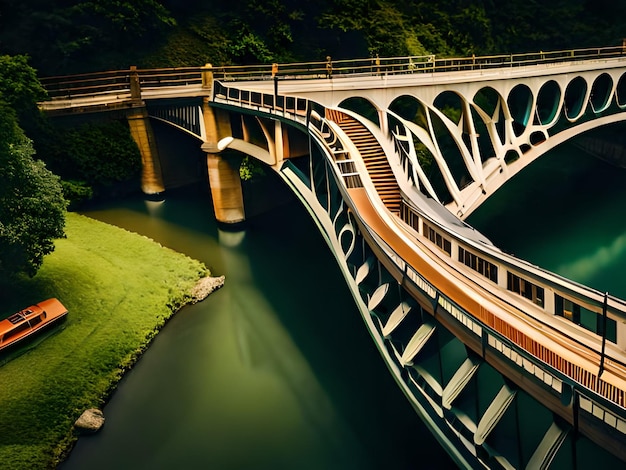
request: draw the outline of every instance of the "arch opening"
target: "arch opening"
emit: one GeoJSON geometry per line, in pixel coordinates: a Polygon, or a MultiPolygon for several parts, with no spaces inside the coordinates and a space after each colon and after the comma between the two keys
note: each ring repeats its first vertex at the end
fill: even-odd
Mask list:
{"type": "Polygon", "coordinates": [[[532,146],[537,145],[545,141],[546,137],[544,133],[540,131],[534,131],[530,136],[530,142],[532,146]]]}
{"type": "MultiPolygon", "coordinates": [[[[442,173],[436,161],[434,156],[427,146],[422,142],[415,135],[411,133],[418,162],[435,193],[440,202],[446,204],[453,201],[452,196],[446,184],[442,173]]],[[[420,190],[427,195],[420,184],[420,190]]]]}
{"type": "Polygon", "coordinates": [[[559,105],[561,97],[561,90],[556,81],[550,80],[543,85],[537,95],[536,114],[537,123],[541,125],[547,125],[554,121],[558,114],[559,105]]]}
{"type": "Polygon", "coordinates": [[[505,140],[505,118],[502,109],[502,104],[503,100],[500,94],[496,90],[491,87],[486,87],[479,90],[473,97],[473,103],[481,110],[491,118],[491,122],[495,129],[500,140],[500,144],[504,144],[505,140]]]}
{"type": "Polygon", "coordinates": [[[352,111],[377,125],[380,129],[380,122],[378,110],[371,101],[361,97],[352,97],[342,101],[339,105],[339,107],[352,111]]]}
{"type": "Polygon", "coordinates": [[[592,108],[593,112],[597,113],[606,109],[610,103],[613,86],[613,81],[610,75],[606,73],[603,73],[595,79],[592,85],[590,97],[589,101],[592,108]]]}
{"type": "Polygon", "coordinates": [[[440,111],[440,112],[457,125],[459,124],[463,116],[463,111],[464,107],[462,98],[458,94],[451,91],[444,91],[436,97],[433,103],[434,107],[440,111]]]}
{"type": "Polygon", "coordinates": [[[516,137],[522,135],[529,123],[532,114],[533,96],[529,87],[523,84],[521,84],[514,87],[508,95],[507,102],[512,119],[513,131],[516,137]]]}
{"type": "Polygon", "coordinates": [[[436,140],[441,153],[458,188],[462,188],[473,182],[473,180],[466,165],[459,147],[461,143],[456,141],[453,137],[443,121],[438,115],[431,113],[431,119],[436,140]]]}
{"type": "Polygon", "coordinates": [[[389,106],[389,110],[406,120],[412,122],[417,125],[426,130],[428,130],[427,113],[425,106],[416,98],[408,95],[404,95],[395,99],[389,106]]]}
{"type": "Polygon", "coordinates": [[[514,150],[508,150],[505,155],[504,160],[507,165],[512,163],[520,158],[520,156],[518,152],[514,150]]]}
{"type": "Polygon", "coordinates": [[[568,83],[565,91],[564,100],[564,108],[565,116],[570,120],[575,120],[579,118],[584,109],[584,104],[588,86],[586,82],[582,77],[578,76],[568,83]]]}

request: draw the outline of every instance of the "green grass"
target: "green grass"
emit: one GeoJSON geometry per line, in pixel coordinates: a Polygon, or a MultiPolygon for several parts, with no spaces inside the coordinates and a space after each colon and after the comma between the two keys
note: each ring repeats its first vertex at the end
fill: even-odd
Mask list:
{"type": "Polygon", "coordinates": [[[69,212],[66,224],[67,238],[56,241],[56,251],[47,257],[35,278],[22,280],[11,286],[10,292],[0,292],[0,318],[5,318],[16,311],[46,298],[57,297],[69,311],[67,320],[36,341],[0,359],[0,467],[7,469],[25,469],[54,468],[58,460],[76,438],[72,429],[73,423],[86,408],[101,407],[125,370],[132,365],[154,335],[171,315],[189,299],[189,291],[199,278],[207,274],[204,264],[165,248],[148,238],[69,212]]]}

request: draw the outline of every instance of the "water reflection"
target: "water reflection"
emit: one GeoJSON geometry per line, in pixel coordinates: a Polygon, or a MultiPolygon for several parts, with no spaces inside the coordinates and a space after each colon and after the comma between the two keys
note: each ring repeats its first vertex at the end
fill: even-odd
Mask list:
{"type": "MultiPolygon", "coordinates": [[[[598,276],[607,271],[611,271],[615,266],[617,261],[623,260],[626,256],[626,233],[617,237],[607,246],[601,246],[596,248],[595,252],[586,255],[582,254],[576,259],[558,266],[555,271],[570,279],[575,279],[584,284],[591,284],[598,276]]],[[[625,263],[618,263],[619,268],[625,263]]]]}
{"type": "MultiPolygon", "coordinates": [[[[233,233],[219,231],[219,238],[226,267],[229,273],[228,281],[237,284],[237,293],[231,297],[232,330],[235,336],[237,353],[229,367],[233,369],[242,368],[239,387],[253,392],[248,401],[250,408],[247,413],[254,413],[262,402],[264,408],[272,409],[271,425],[263,426],[272,434],[278,431],[283,442],[295,447],[316,449],[311,457],[317,468],[328,468],[332,463],[338,468],[363,468],[365,462],[340,461],[347,455],[362,456],[364,451],[358,449],[358,444],[342,417],[338,415],[330,398],[319,382],[311,366],[280,320],[274,307],[264,293],[259,290],[247,256],[233,244],[233,240],[241,241],[243,232],[233,233]],[[306,440],[294,439],[292,431],[301,421],[306,423],[307,435],[306,440]]],[[[255,438],[255,444],[267,440],[269,446],[276,437],[264,433],[255,438]]],[[[289,283],[282,283],[282,276],[274,279],[278,291],[289,288],[289,283]]]]}
{"type": "Polygon", "coordinates": [[[215,224],[207,199],[183,194],[170,197],[161,205],[148,207],[140,199],[86,214],[143,234],[162,244],[207,262],[214,275],[226,275],[226,285],[202,303],[185,308],[169,322],[105,407],[106,424],[99,434],[81,439],[62,469],[108,469],[213,468],[222,470],[263,469],[372,469],[449,468],[450,461],[421,423],[391,377],[364,326],[335,263],[313,223],[299,204],[290,204],[250,221],[246,232],[222,232],[215,224]]]}
{"type": "Polygon", "coordinates": [[[151,216],[159,217],[160,213],[165,201],[163,200],[156,201],[152,200],[146,200],[144,201],[146,208],[146,212],[151,216]]]}

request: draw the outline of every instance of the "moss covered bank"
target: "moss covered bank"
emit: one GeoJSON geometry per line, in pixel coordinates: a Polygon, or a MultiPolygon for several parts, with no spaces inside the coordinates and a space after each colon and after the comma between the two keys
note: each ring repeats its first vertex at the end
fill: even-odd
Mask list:
{"type": "Polygon", "coordinates": [[[41,337],[7,356],[0,356],[0,461],[4,469],[24,469],[54,468],[76,438],[72,424],[85,409],[102,406],[123,374],[136,360],[165,322],[183,305],[199,299],[192,297],[192,290],[199,280],[209,274],[202,263],[163,247],[150,239],[70,212],[67,217],[66,239],[57,240],[55,252],[47,257],[39,273],[32,279],[24,279],[11,286],[10,292],[3,292],[0,318],[4,318],[17,310],[49,297],[56,297],[70,310],[66,321],[41,337]]]}

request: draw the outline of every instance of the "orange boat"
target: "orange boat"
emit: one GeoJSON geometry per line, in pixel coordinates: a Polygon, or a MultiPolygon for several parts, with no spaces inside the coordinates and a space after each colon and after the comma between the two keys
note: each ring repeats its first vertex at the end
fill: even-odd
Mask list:
{"type": "Polygon", "coordinates": [[[31,337],[37,333],[65,318],[68,312],[61,302],[55,298],[51,298],[22,310],[0,321],[0,351],[25,339],[31,337]]]}

